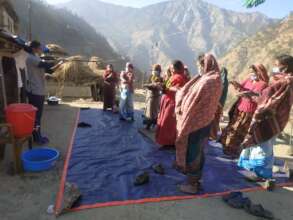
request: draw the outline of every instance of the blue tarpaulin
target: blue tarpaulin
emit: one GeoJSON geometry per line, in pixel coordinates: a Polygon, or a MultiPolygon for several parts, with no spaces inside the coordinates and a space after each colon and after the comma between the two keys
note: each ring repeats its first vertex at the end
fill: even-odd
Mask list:
{"type": "MultiPolygon", "coordinates": [[[[131,200],[150,201],[156,198],[177,197],[186,196],[178,191],[177,185],[185,181],[186,177],[172,168],[172,164],[175,159],[175,151],[160,151],[157,145],[150,140],[141,135],[138,130],[142,125],[140,113],[136,113],[136,121],[132,123],[120,121],[119,116],[109,112],[103,112],[102,110],[93,109],[89,110],[81,111],[79,121],[91,124],[91,128],[78,128],[76,131],[71,152],[68,163],[66,181],[77,184],[83,197],[75,204],[75,207],[80,207],[97,204],[102,205],[106,203],[111,205],[111,202],[123,202],[131,200]],[[145,171],[150,173],[150,182],[142,186],[134,186],[133,182],[137,174],[145,171]],[[162,176],[152,171],[152,165],[160,163],[165,167],[166,174],[162,176]]],[[[235,160],[231,160],[222,153],[222,149],[216,145],[208,145],[206,148],[206,162],[204,170],[203,184],[203,191],[199,194],[204,195],[221,193],[236,190],[241,190],[258,186],[243,179],[243,171],[239,170],[235,160]]],[[[285,174],[280,174],[275,175],[278,183],[283,183],[288,180],[285,174]]]]}

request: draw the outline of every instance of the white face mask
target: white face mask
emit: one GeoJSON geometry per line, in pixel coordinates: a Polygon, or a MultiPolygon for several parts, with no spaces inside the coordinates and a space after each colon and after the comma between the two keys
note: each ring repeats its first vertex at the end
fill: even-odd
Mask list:
{"type": "Polygon", "coordinates": [[[152,74],[155,76],[160,76],[160,72],[158,71],[152,71],[152,74]]]}
{"type": "Polygon", "coordinates": [[[281,72],[279,67],[273,67],[272,72],[273,74],[278,73],[280,73],[281,72]]]}
{"type": "Polygon", "coordinates": [[[203,69],[204,68],[200,67],[198,69],[198,73],[201,77],[203,74],[203,69]]]}
{"type": "Polygon", "coordinates": [[[259,78],[254,74],[250,76],[250,79],[253,81],[255,81],[259,78]]]}

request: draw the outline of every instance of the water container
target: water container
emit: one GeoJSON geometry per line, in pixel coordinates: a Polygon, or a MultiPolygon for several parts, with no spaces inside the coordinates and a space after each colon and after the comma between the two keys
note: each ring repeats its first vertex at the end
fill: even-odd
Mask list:
{"type": "Polygon", "coordinates": [[[33,106],[29,104],[11,104],[5,109],[6,121],[8,123],[12,125],[12,127],[15,137],[20,138],[28,136],[32,134],[34,128],[36,113],[37,109],[33,106]]]}
{"type": "Polygon", "coordinates": [[[42,147],[44,148],[37,148],[23,152],[21,157],[24,171],[29,172],[36,172],[45,171],[50,169],[56,165],[56,162],[60,155],[59,151],[55,149],[46,147],[42,147]]]}

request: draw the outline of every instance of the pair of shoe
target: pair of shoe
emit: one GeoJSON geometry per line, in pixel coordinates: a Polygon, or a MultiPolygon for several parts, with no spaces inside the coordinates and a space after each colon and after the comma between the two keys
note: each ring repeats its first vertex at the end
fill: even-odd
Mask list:
{"type": "Polygon", "coordinates": [[[49,143],[50,142],[49,139],[45,136],[37,136],[39,137],[34,137],[34,142],[39,145],[45,145],[49,143]]]}
{"type": "Polygon", "coordinates": [[[183,184],[178,186],[179,187],[179,191],[181,191],[183,193],[193,195],[197,194],[201,189],[201,187],[200,178],[198,177],[192,176],[188,176],[188,180],[187,184],[183,184]]]}
{"type": "Polygon", "coordinates": [[[272,191],[275,189],[276,184],[276,180],[274,179],[267,179],[260,177],[256,174],[254,173],[249,173],[251,174],[247,175],[244,177],[247,181],[257,183],[261,183],[261,185],[265,190],[272,191]]]}
{"type": "Polygon", "coordinates": [[[123,121],[134,122],[134,120],[135,122],[134,117],[131,117],[125,118],[121,116],[120,115],[120,120],[123,121]]]}
{"type": "Polygon", "coordinates": [[[84,122],[80,122],[78,125],[79,128],[89,128],[93,126],[89,124],[84,122]]]}
{"type": "MultiPolygon", "coordinates": [[[[138,175],[135,179],[134,184],[136,186],[140,186],[148,183],[150,179],[149,173],[145,171],[146,172],[142,172],[144,173],[138,175]]],[[[163,168],[162,164],[155,164],[157,165],[153,165],[152,168],[153,169],[155,173],[162,175],[166,174],[165,173],[164,166],[163,168]]]]}
{"type": "Polygon", "coordinates": [[[33,139],[36,144],[40,145],[44,145],[49,143],[49,139],[45,136],[42,136],[40,130],[37,130],[33,132],[33,139]]]}
{"type": "Polygon", "coordinates": [[[260,204],[253,204],[249,198],[243,196],[242,192],[233,192],[229,194],[222,197],[223,201],[231,207],[234,208],[239,209],[243,209],[248,213],[252,215],[257,217],[261,217],[267,219],[274,219],[274,215],[269,211],[263,208],[264,207],[260,204]]]}

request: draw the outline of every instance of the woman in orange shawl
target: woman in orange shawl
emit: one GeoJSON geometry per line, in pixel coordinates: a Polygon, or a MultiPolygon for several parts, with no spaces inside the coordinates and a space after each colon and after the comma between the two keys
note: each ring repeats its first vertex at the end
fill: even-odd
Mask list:
{"type": "Polygon", "coordinates": [[[190,194],[194,194],[198,193],[199,181],[201,179],[204,162],[204,147],[208,139],[210,131],[210,125],[214,118],[222,91],[222,85],[219,68],[216,60],[212,54],[199,56],[198,65],[201,70],[199,75],[190,80],[176,95],[176,108],[177,128],[176,151],[176,168],[188,175],[188,184],[180,186],[180,191],[190,194]]]}
{"type": "Polygon", "coordinates": [[[182,62],[178,60],[172,61],[171,71],[172,75],[166,83],[163,96],[161,100],[160,109],[157,122],[156,141],[159,144],[163,147],[166,148],[174,147],[176,138],[176,128],[175,105],[175,95],[178,89],[185,85],[186,81],[184,74],[184,66],[182,62]]]}

